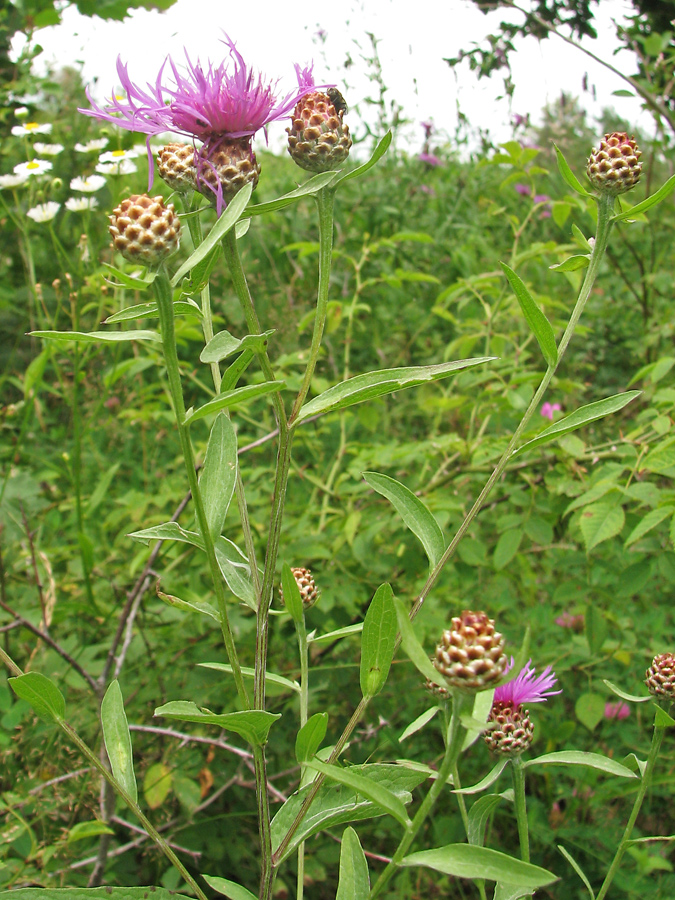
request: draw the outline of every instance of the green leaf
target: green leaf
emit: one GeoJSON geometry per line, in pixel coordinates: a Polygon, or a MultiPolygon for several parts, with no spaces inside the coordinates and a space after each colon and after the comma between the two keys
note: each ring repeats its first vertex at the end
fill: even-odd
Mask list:
{"type": "Polygon", "coordinates": [[[648,198],[632,207],[631,209],[613,216],[609,221],[616,222],[634,218],[637,215],[641,214],[655,205],[663,201],[675,188],[675,174],[665,182],[663,186],[648,198]]]}
{"type": "Polygon", "coordinates": [[[255,591],[250,578],[250,566],[247,558],[237,545],[228,539],[220,536],[216,539],[215,546],[216,559],[221,573],[231,592],[240,600],[253,610],[257,610],[257,600],[255,591]]]}
{"type": "MultiPolygon", "coordinates": [[[[108,317],[104,320],[104,324],[111,324],[132,319],[143,318],[158,317],[159,313],[156,301],[150,301],[148,302],[128,307],[108,317]]],[[[202,313],[198,305],[193,300],[173,301],[173,311],[174,315],[191,315],[202,319],[202,313]]]]}
{"type": "Polygon", "coordinates": [[[401,646],[404,652],[423,676],[436,684],[441,683],[442,678],[431,662],[429,655],[424,649],[415,634],[405,605],[395,597],[394,602],[397,616],[398,626],[401,637],[401,646]]]}
{"type": "Polygon", "coordinates": [[[604,697],[596,693],[588,692],[579,696],[575,704],[575,714],[577,718],[589,731],[593,731],[604,718],[605,704],[604,697]]]}
{"type": "MultiPolygon", "coordinates": [[[[300,693],[301,688],[298,683],[278,674],[266,670],[265,675],[266,683],[273,684],[300,693]]],[[[231,664],[217,663],[199,663],[198,666],[224,672],[231,674],[233,670],[231,664]]],[[[244,677],[252,679],[255,677],[255,669],[250,667],[241,667],[241,672],[244,677]]]]}
{"type": "Polygon", "coordinates": [[[7,900],[193,900],[188,896],[158,887],[114,887],[107,886],[96,888],[26,888],[9,891],[0,891],[0,898],[7,900]]]}
{"type": "Polygon", "coordinates": [[[587,505],[580,515],[580,527],[584,540],[587,553],[601,543],[619,534],[625,525],[625,514],[622,506],[618,503],[610,500],[587,505]]]}
{"type": "Polygon", "coordinates": [[[168,594],[164,592],[157,587],[156,591],[158,598],[172,607],[189,612],[195,611],[211,618],[221,625],[221,618],[219,610],[211,604],[206,601],[199,600],[193,601],[186,601],[174,595],[168,594]]]}
{"type": "Polygon", "coordinates": [[[339,881],[335,900],[368,900],[370,889],[370,882],[367,861],[357,834],[353,828],[347,827],[343,833],[342,839],[339,870],[339,881]]]}
{"type": "Polygon", "coordinates": [[[604,684],[617,696],[625,700],[632,702],[646,702],[652,699],[651,695],[636,695],[630,694],[624,691],[610,681],[605,679],[603,679],[604,684]]]}
{"type": "Polygon", "coordinates": [[[282,390],[286,386],[284,381],[272,381],[258,384],[248,385],[232,390],[223,392],[199,408],[190,410],[186,414],[184,423],[189,424],[195,421],[218,411],[232,407],[255,398],[282,390]]]}
{"type": "Polygon", "coordinates": [[[494,810],[501,802],[503,798],[500,794],[489,794],[478,799],[472,806],[468,816],[468,820],[467,839],[470,844],[476,846],[483,846],[485,838],[485,833],[488,821],[494,810]]]}
{"type": "Polygon", "coordinates": [[[99,836],[103,834],[115,834],[114,830],[101,820],[93,820],[92,821],[82,822],[78,823],[69,830],[67,839],[67,843],[72,843],[77,841],[99,836]]]}
{"type": "Polygon", "coordinates": [[[524,316],[539,345],[548,367],[554,367],[558,359],[557,346],[552,326],[531,295],[525,284],[515,272],[504,263],[500,264],[518,301],[524,316]]]}
{"type": "Polygon", "coordinates": [[[306,196],[311,196],[315,194],[335,180],[339,173],[334,171],[317,174],[298,188],[281,197],[274,200],[262,203],[249,205],[246,210],[246,214],[250,216],[258,215],[283,208],[306,196]]]}
{"type": "Polygon", "coordinates": [[[580,866],[566,849],[560,845],[557,845],[558,850],[570,864],[581,879],[588,890],[591,900],[595,900],[595,896],[590,883],[580,866]]]}
{"type": "Polygon", "coordinates": [[[260,334],[249,334],[240,339],[235,338],[232,334],[226,331],[219,332],[210,339],[200,354],[200,361],[207,364],[219,362],[236,353],[240,353],[246,350],[250,350],[254,353],[262,353],[267,349],[269,337],[275,333],[273,329],[260,334]]]}
{"type": "Polygon", "coordinates": [[[315,758],[307,762],[307,766],[318,771],[328,778],[350,788],[370,801],[395,818],[406,828],[410,825],[410,820],[407,815],[404,804],[398,796],[388,789],[355,771],[356,767],[345,768],[321,762],[315,758]]]}
{"type": "Polygon", "coordinates": [[[653,472],[670,476],[675,465],[675,439],[660,442],[650,451],[641,463],[641,468],[653,472]]]}
{"type": "Polygon", "coordinates": [[[134,772],[132,745],[122,694],[118,681],[114,679],[109,686],[101,704],[101,718],[103,737],[111,768],[114,777],[132,799],[137,803],[138,797],[136,780],[134,772]]]}
{"type": "Polygon", "coordinates": [[[324,712],[312,715],[298,733],[295,745],[295,754],[297,762],[301,765],[314,757],[325,737],[327,729],[328,719],[328,713],[324,712]]]}
{"type": "Polygon", "coordinates": [[[317,414],[342,409],[367,400],[390,393],[447,377],[460,369],[472,367],[492,360],[496,357],[483,357],[423,367],[410,367],[375,371],[356,376],[325,391],[303,406],[296,420],[297,424],[317,414]]]}
{"type": "Polygon", "coordinates": [[[562,262],[561,263],[549,266],[549,270],[557,272],[563,272],[576,271],[585,268],[587,268],[590,262],[590,255],[574,255],[569,257],[562,262]]]}
{"type": "Polygon", "coordinates": [[[350,179],[357,178],[364,174],[378,162],[380,158],[384,155],[392,141],[392,132],[387,132],[378,144],[370,159],[364,164],[349,172],[339,179],[339,181],[345,181],[350,179]]]}
{"type": "Polygon", "coordinates": [[[368,485],[391,502],[401,517],[404,523],[422,543],[432,568],[436,566],[442,556],[445,549],[445,542],[442,531],[435,518],[422,501],[404,485],[389,476],[373,472],[364,472],[363,477],[368,485]]]}
{"type": "Polygon", "coordinates": [[[147,545],[152,540],[177,540],[183,542],[189,543],[204,550],[204,545],[200,535],[194,532],[189,532],[184,529],[176,522],[167,522],[137,532],[129,533],[127,536],[134,540],[147,545]]]}
{"type": "Polygon", "coordinates": [[[131,330],[118,332],[105,332],[99,331],[88,333],[79,332],[35,331],[30,333],[32,336],[64,342],[91,343],[104,342],[120,342],[140,340],[146,340],[161,343],[162,339],[158,333],[150,330],[131,330]]]}
{"type": "Polygon", "coordinates": [[[554,144],[558,166],[560,172],[563,178],[570,188],[579,194],[585,197],[592,196],[582,185],[576,177],[569,166],[561,150],[554,144]]]}
{"type": "Polygon", "coordinates": [[[644,517],[634,528],[626,540],[624,546],[626,548],[639,540],[646,534],[675,512],[675,508],[671,506],[663,506],[649,511],[644,517]]]}
{"type": "Polygon", "coordinates": [[[29,672],[20,676],[10,677],[8,681],[16,695],[27,702],[40,719],[57,722],[65,718],[65,700],[59,689],[45,676],[37,672],[29,672]]]}
{"type": "Polygon", "coordinates": [[[27,368],[24,376],[23,393],[25,401],[31,395],[31,391],[39,389],[42,381],[46,365],[51,355],[51,349],[49,345],[43,349],[39,355],[32,359],[27,368]]]}
{"type": "Polygon", "coordinates": [[[238,467],[237,450],[237,437],[233,426],[227,415],[220,413],[216,417],[212,426],[199,482],[200,491],[210,534],[214,539],[221,534],[235,488],[238,467]]]}
{"type": "Polygon", "coordinates": [[[655,710],[655,718],[654,723],[655,727],[671,727],[675,725],[675,720],[664,710],[657,704],[654,704],[655,710]]]}
{"type": "Polygon", "coordinates": [[[163,763],[159,762],[151,766],[146,772],[143,781],[143,792],[145,801],[151,809],[157,809],[164,803],[172,788],[172,777],[173,773],[171,769],[163,763]]]}
{"type": "Polygon", "coordinates": [[[336,630],[319,635],[312,634],[308,635],[308,643],[315,643],[320,644],[331,643],[337,640],[357,634],[361,633],[363,628],[363,623],[357,623],[336,630]]]}
{"type": "Polygon", "coordinates": [[[251,710],[222,714],[216,714],[205,708],[200,709],[191,701],[172,701],[155,710],[155,716],[176,720],[201,724],[212,724],[240,735],[253,745],[263,746],[267,741],[269,730],[273,724],[282,715],[260,710],[251,710]]]}
{"type": "Polygon", "coordinates": [[[590,653],[595,656],[600,652],[607,636],[608,628],[605,618],[602,612],[595,604],[589,603],[586,608],[585,613],[585,632],[589,647],[590,653]]]}
{"type": "MultiPolygon", "coordinates": [[[[289,857],[299,844],[320,831],[343,824],[377,817],[384,814],[381,808],[363,796],[345,785],[326,781],[322,785],[279,862],[289,857]]],[[[353,767],[351,771],[359,773],[370,780],[389,789],[406,805],[412,801],[411,791],[427,779],[429,773],[414,771],[401,765],[383,764],[371,764],[353,767]]],[[[313,789],[312,785],[307,785],[291,796],[277,812],[271,824],[272,846],[275,853],[295,820],[309,791],[313,789]]]]}
{"type": "Polygon", "coordinates": [[[451,844],[441,848],[414,853],[401,860],[401,866],[424,866],[455,877],[492,880],[507,884],[513,884],[533,890],[552,883],[558,879],[554,874],[542,868],[521,861],[497,851],[467,844],[451,844]]]}
{"type": "Polygon", "coordinates": [[[628,391],[581,407],[548,427],[535,438],[522,445],[513,452],[512,458],[530,449],[557,439],[589,423],[621,410],[641,393],[640,391],[628,391]]]}
{"type": "Polygon", "coordinates": [[[501,535],[494,550],[493,559],[494,568],[499,571],[507,566],[518,552],[524,533],[521,528],[514,528],[506,531],[501,535]]]}
{"type": "Polygon", "coordinates": [[[439,706],[434,706],[427,710],[419,716],[407,726],[398,738],[400,743],[423,728],[432,719],[436,716],[439,711],[439,706]]]}
{"type": "Polygon", "coordinates": [[[361,644],[360,684],[364,698],[370,699],[380,692],[386,682],[394,654],[397,634],[397,621],[392,588],[386,583],[378,588],[372,599],[364,620],[361,644]]]}
{"type": "Polygon", "coordinates": [[[295,623],[299,623],[303,621],[304,615],[302,599],[298,585],[288,564],[284,563],[282,567],[281,581],[284,600],[284,605],[295,623]]]}
{"type": "Polygon", "coordinates": [[[480,793],[495,783],[510,760],[506,756],[498,761],[491,771],[479,782],[471,786],[454,790],[453,793],[472,795],[470,794],[480,793]]]}
{"type": "Polygon", "coordinates": [[[614,760],[600,754],[577,751],[561,751],[543,755],[539,757],[524,762],[524,768],[542,765],[556,765],[579,766],[595,769],[619,777],[633,778],[637,777],[632,771],[614,760]]]}
{"type": "MultiPolygon", "coordinates": [[[[214,890],[231,900],[257,900],[257,896],[252,893],[247,889],[236,883],[227,879],[220,877],[201,874],[208,885],[214,890]]],[[[148,900],[154,900],[154,897],[149,897],[148,900]]]]}
{"type": "Polygon", "coordinates": [[[205,239],[180,267],[171,280],[172,287],[178,285],[183,277],[209,255],[216,245],[235,224],[242,214],[251,196],[253,185],[249,183],[238,191],[205,239]]]}
{"type": "Polygon", "coordinates": [[[129,288],[136,291],[141,291],[146,289],[153,283],[157,276],[157,271],[152,272],[146,269],[142,278],[131,276],[119,269],[103,261],[101,265],[118,279],[122,286],[129,288]]]}

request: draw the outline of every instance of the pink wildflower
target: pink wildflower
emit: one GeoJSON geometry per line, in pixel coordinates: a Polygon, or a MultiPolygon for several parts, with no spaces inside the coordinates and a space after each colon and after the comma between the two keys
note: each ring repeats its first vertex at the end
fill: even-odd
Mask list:
{"type": "Polygon", "coordinates": [[[540,412],[541,415],[551,420],[552,421],[554,417],[554,412],[561,411],[562,407],[559,403],[552,404],[547,402],[542,405],[540,412]]]}
{"type": "Polygon", "coordinates": [[[583,614],[574,615],[566,611],[560,616],[555,619],[555,624],[564,628],[569,628],[577,632],[583,630],[585,623],[585,619],[583,614]]]}
{"type": "Polygon", "coordinates": [[[523,196],[531,196],[531,190],[529,186],[523,183],[517,183],[513,186],[516,192],[523,196]]]}
{"type": "MultiPolygon", "coordinates": [[[[531,658],[526,665],[514,679],[497,687],[494,695],[493,704],[498,702],[509,703],[516,707],[529,703],[543,702],[550,696],[562,693],[562,689],[555,691],[551,690],[558,680],[550,665],[545,668],[539,676],[535,677],[535,670],[531,665],[531,658]]],[[[513,656],[507,670],[508,671],[514,666],[513,656]]]]}
{"type": "Polygon", "coordinates": [[[618,701],[620,702],[607,702],[605,706],[604,717],[608,719],[613,719],[622,720],[626,718],[630,715],[630,707],[626,703],[618,701]]]}
{"type": "Polygon", "coordinates": [[[435,155],[427,152],[421,152],[418,156],[418,160],[426,164],[431,167],[441,166],[442,164],[441,160],[435,155]]]}

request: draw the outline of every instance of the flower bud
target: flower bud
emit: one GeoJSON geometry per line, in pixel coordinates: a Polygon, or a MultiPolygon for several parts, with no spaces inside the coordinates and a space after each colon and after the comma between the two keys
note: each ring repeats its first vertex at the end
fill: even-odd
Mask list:
{"type": "Polygon", "coordinates": [[[160,148],[157,154],[158,169],[161,177],[172,189],[181,193],[186,193],[195,189],[195,179],[196,175],[194,161],[194,149],[191,145],[174,142],[160,148]]]}
{"type": "Polygon", "coordinates": [[[131,196],[121,202],[111,215],[109,230],[113,240],[113,247],[131,262],[151,266],[159,264],[179,248],[180,222],[172,204],[165,206],[162,196],[151,198],[145,194],[131,196]]]}
{"type": "Polygon", "coordinates": [[[675,700],[675,654],[669,652],[656,655],[649,669],[647,669],[645,683],[650,693],[655,696],[675,700]]]}
{"type": "Polygon", "coordinates": [[[639,160],[641,153],[634,139],[628,137],[625,132],[615,132],[604,136],[597,149],[593,149],[589,158],[587,168],[588,178],[596,189],[602,192],[614,195],[626,192],[635,186],[639,180],[642,166],[639,160]]]}
{"type": "MultiPolygon", "coordinates": [[[[321,595],[317,588],[314,578],[309,569],[302,567],[292,567],[291,571],[298,586],[304,610],[307,610],[313,606],[321,595]]],[[[283,589],[280,589],[280,600],[284,604],[283,589]]]]}
{"type": "Polygon", "coordinates": [[[529,717],[528,710],[509,701],[493,703],[492,709],[488,718],[488,724],[494,724],[494,728],[484,732],[483,737],[484,741],[490,750],[495,753],[510,755],[519,755],[531,745],[533,739],[534,727],[529,717]]]}
{"type": "Polygon", "coordinates": [[[442,674],[451,688],[467,692],[475,692],[487,689],[503,675],[509,663],[504,652],[504,637],[495,630],[495,623],[483,612],[476,612],[464,610],[459,617],[453,617],[451,629],[444,631],[433,662],[438,671],[442,674]]]}
{"type": "Polygon", "coordinates": [[[297,104],[292,115],[291,128],[287,128],[289,153],[298,166],[306,170],[317,173],[333,170],[342,164],[346,159],[352,144],[348,126],[343,123],[343,117],[347,107],[341,94],[335,89],[329,89],[328,93],[313,91],[304,96],[297,104]]]}
{"type": "Polygon", "coordinates": [[[236,139],[223,139],[215,149],[209,149],[207,154],[200,157],[196,162],[196,189],[219,207],[219,187],[222,192],[222,201],[225,205],[230,202],[237,192],[247,184],[252,182],[253,190],[257,186],[261,169],[252,148],[250,136],[236,139]]]}

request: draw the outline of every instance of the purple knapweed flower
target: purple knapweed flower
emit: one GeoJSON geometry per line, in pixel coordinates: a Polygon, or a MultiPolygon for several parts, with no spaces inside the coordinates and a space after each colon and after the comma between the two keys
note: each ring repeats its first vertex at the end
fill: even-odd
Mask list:
{"type": "MultiPolygon", "coordinates": [[[[558,680],[550,665],[546,667],[539,676],[535,677],[535,670],[531,665],[531,658],[526,665],[514,679],[497,687],[494,694],[493,703],[509,703],[516,707],[528,703],[545,702],[549,696],[562,693],[562,689],[555,691],[551,690],[558,680]]],[[[513,656],[506,671],[510,670],[514,664],[513,656]]]]}
{"type": "Polygon", "coordinates": [[[418,155],[418,160],[424,163],[429,166],[433,167],[442,166],[442,161],[438,157],[433,154],[427,152],[423,152],[418,155]]]}
{"type": "Polygon", "coordinates": [[[540,415],[553,421],[555,411],[561,411],[562,407],[559,403],[550,404],[552,403],[547,402],[542,405],[540,412],[540,415]]]}
{"type": "Polygon", "coordinates": [[[522,183],[517,183],[513,186],[517,193],[523,196],[530,196],[531,192],[530,186],[522,183]]]}
{"type": "Polygon", "coordinates": [[[529,124],[529,114],[523,115],[517,113],[512,116],[512,120],[514,127],[518,128],[529,124]]]}
{"type": "Polygon", "coordinates": [[[625,703],[620,701],[618,702],[607,702],[605,706],[604,717],[608,719],[615,719],[622,720],[626,718],[630,715],[630,707],[625,703]]]}
{"type": "MultiPolygon", "coordinates": [[[[209,158],[226,142],[242,138],[251,139],[256,132],[289,113],[299,99],[315,87],[311,69],[296,67],[299,88],[278,100],[275,85],[248,68],[232,40],[226,35],[223,42],[229,47],[229,56],[220,65],[193,63],[185,50],[186,68],[181,72],[169,55],[162,65],[154,84],[148,83],[146,91],[132,82],[126,66],[118,56],[117,73],[126,97],[112,96],[107,106],[99,107],[86,91],[92,109],[79,109],[81,113],[113,124],[130,131],[146,134],[149,163],[152,159],[149,141],[151,136],[167,132],[174,132],[204,143],[195,153],[197,176],[209,167],[209,158]],[[168,82],[164,76],[167,64],[171,70],[168,82]]],[[[149,189],[152,185],[154,170],[150,164],[149,189]]]]}

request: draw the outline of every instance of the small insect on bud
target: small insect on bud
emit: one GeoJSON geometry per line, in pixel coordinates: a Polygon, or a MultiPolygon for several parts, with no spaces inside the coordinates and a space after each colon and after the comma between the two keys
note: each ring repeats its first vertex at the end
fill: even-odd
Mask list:
{"type": "Polygon", "coordinates": [[[639,160],[641,153],[634,139],[628,137],[625,132],[615,132],[610,134],[606,134],[604,139],[600,141],[599,147],[593,149],[589,158],[587,168],[587,175],[594,187],[601,192],[616,195],[626,192],[635,186],[639,182],[642,166],[639,160]]]}
{"type": "Polygon", "coordinates": [[[440,642],[437,647],[433,664],[443,676],[450,687],[467,692],[475,692],[487,689],[500,679],[507,667],[508,662],[504,650],[504,637],[495,630],[495,623],[483,612],[476,612],[464,610],[459,617],[453,617],[451,628],[444,631],[440,642]]]}
{"type": "Polygon", "coordinates": [[[311,91],[297,103],[292,115],[290,128],[286,129],[289,136],[288,149],[291,156],[298,166],[306,170],[319,173],[335,169],[347,159],[352,143],[347,125],[343,123],[343,118],[348,108],[343,96],[336,88],[329,88],[326,93],[319,91],[311,91]]]}
{"type": "Polygon", "coordinates": [[[647,669],[646,674],[645,682],[650,694],[671,700],[675,700],[675,654],[667,652],[655,656],[650,667],[647,669]]]}
{"type": "Polygon", "coordinates": [[[110,231],[114,248],[131,262],[149,266],[157,265],[176,251],[179,245],[180,231],[180,221],[172,204],[166,206],[161,196],[152,198],[145,194],[131,196],[121,202],[110,217],[110,231]]]}

